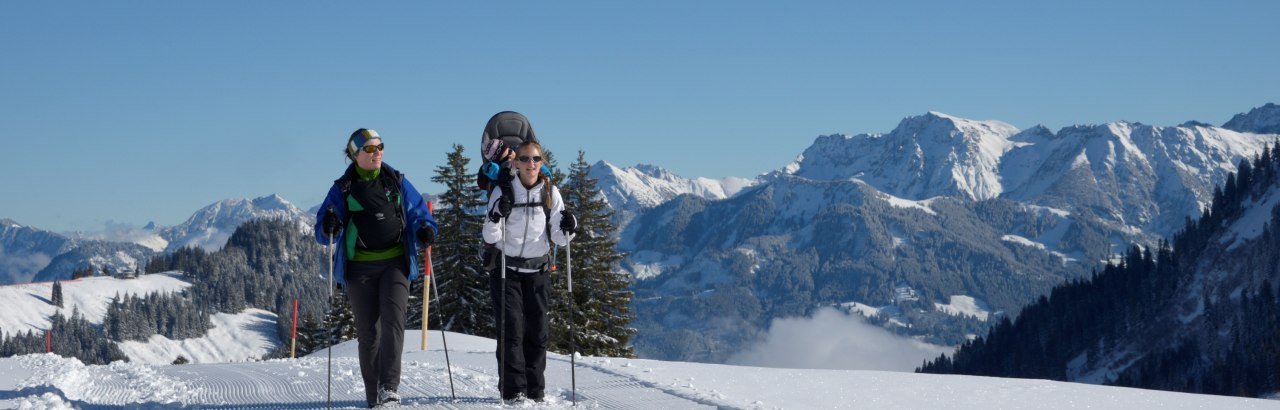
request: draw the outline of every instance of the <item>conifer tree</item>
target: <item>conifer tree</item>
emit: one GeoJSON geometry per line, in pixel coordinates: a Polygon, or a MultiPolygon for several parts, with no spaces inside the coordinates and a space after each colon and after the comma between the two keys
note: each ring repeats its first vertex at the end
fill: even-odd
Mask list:
{"type": "Polygon", "coordinates": [[[59,307],[63,307],[63,297],[62,286],[60,281],[55,281],[52,287],[51,303],[55,306],[59,307]]]}
{"type": "Polygon", "coordinates": [[[634,357],[635,353],[630,341],[636,330],[628,326],[634,317],[630,309],[631,296],[629,277],[618,270],[618,264],[624,255],[617,251],[616,227],[611,221],[612,214],[599,190],[596,179],[589,177],[590,166],[585,159],[585,153],[580,150],[576,161],[571,165],[562,193],[568,210],[578,217],[578,232],[572,243],[573,289],[573,306],[567,306],[565,280],[553,280],[553,309],[550,348],[567,353],[570,347],[568,328],[569,312],[576,311],[573,317],[577,348],[582,354],[618,357],[634,357]]]}
{"type": "Polygon", "coordinates": [[[334,291],[333,296],[332,307],[325,319],[325,328],[334,336],[333,341],[334,345],[344,341],[355,340],[356,336],[356,315],[355,311],[351,310],[351,301],[347,300],[347,292],[339,291],[334,291]]]}
{"type": "MultiPolygon", "coordinates": [[[[473,189],[475,176],[468,169],[469,159],[464,156],[464,146],[455,143],[445,165],[438,166],[432,180],[445,186],[446,190],[439,198],[434,214],[438,227],[438,233],[433,249],[433,276],[440,293],[433,296],[439,302],[432,307],[434,312],[429,320],[439,330],[443,318],[443,328],[451,331],[489,337],[495,336],[493,319],[488,288],[488,274],[484,272],[479,252],[482,244],[481,234],[485,202],[482,191],[473,189]]],[[[420,324],[422,305],[420,300],[410,306],[410,324],[420,324]]],[[[420,298],[423,282],[419,281],[412,292],[420,298]]]]}

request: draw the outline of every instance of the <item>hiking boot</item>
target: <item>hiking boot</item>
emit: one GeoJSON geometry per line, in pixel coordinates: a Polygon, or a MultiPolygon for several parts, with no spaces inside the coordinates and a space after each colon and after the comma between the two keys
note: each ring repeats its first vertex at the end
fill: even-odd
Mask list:
{"type": "Polygon", "coordinates": [[[513,405],[528,401],[528,398],[524,392],[516,392],[513,396],[507,397],[503,397],[504,402],[509,405],[513,405]]]}
{"type": "Polygon", "coordinates": [[[532,391],[527,394],[528,399],[538,403],[542,403],[546,401],[545,396],[543,392],[534,392],[532,391]]]}
{"type": "Polygon", "coordinates": [[[381,405],[398,405],[401,399],[397,392],[393,390],[383,388],[379,388],[378,395],[378,400],[381,405]]]}

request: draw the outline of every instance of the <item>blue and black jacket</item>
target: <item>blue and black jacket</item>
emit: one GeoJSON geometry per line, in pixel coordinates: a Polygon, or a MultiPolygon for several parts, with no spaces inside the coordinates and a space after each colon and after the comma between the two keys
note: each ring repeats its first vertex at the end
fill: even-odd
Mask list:
{"type": "MultiPolygon", "coordinates": [[[[417,258],[419,254],[416,232],[419,226],[428,226],[438,233],[437,223],[428,211],[424,199],[412,184],[399,172],[384,162],[380,171],[382,176],[393,178],[400,188],[401,202],[405,225],[402,237],[409,263],[409,280],[413,281],[420,275],[417,258]]],[[[316,241],[323,245],[330,245],[332,240],[323,233],[323,222],[326,211],[332,208],[340,221],[348,221],[351,215],[348,206],[347,196],[352,182],[358,178],[353,163],[340,178],[335,180],[317,214],[314,228],[316,241]]],[[[347,257],[345,242],[349,230],[344,228],[334,243],[339,245],[334,253],[334,279],[340,284],[345,284],[344,274],[347,257]]]]}

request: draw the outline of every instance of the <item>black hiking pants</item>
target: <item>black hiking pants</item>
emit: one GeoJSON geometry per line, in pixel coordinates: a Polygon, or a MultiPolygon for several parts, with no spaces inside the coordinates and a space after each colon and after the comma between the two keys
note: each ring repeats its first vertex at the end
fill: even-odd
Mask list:
{"type": "Polygon", "coordinates": [[[349,261],[345,273],[347,296],[355,316],[355,325],[357,333],[359,362],[368,404],[372,406],[378,404],[378,386],[397,391],[401,376],[401,362],[409,287],[407,257],[401,257],[388,260],[367,262],[349,261]]]}
{"type": "Polygon", "coordinates": [[[505,341],[498,340],[499,378],[502,399],[511,399],[521,392],[532,398],[543,397],[545,389],[545,372],[549,322],[548,313],[550,286],[549,274],[546,270],[536,273],[519,273],[509,268],[507,273],[505,290],[499,268],[490,272],[490,290],[495,316],[505,329],[505,341]],[[505,313],[501,308],[505,298],[505,313]],[[505,367],[501,364],[505,358],[505,367]]]}

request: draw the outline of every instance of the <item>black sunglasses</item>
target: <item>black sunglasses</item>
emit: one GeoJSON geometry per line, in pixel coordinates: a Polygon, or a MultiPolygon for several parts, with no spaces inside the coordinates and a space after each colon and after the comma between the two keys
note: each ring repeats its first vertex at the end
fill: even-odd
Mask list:
{"type": "Polygon", "coordinates": [[[383,151],[385,143],[380,143],[376,145],[367,145],[360,148],[366,153],[373,153],[377,151],[383,151]]]}
{"type": "Polygon", "coordinates": [[[536,162],[542,162],[543,158],[540,156],[535,156],[529,157],[531,156],[523,155],[525,156],[521,156],[517,157],[517,160],[527,163],[536,162]]]}

